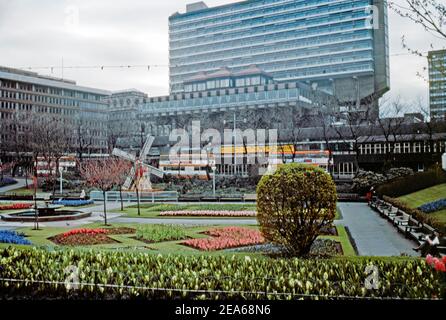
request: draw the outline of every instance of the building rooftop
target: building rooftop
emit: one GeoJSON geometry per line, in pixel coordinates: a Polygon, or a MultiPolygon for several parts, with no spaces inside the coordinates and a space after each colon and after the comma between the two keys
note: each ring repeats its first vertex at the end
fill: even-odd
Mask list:
{"type": "Polygon", "coordinates": [[[81,86],[77,85],[75,81],[53,77],[49,76],[41,75],[37,73],[18,69],[0,66],[0,78],[19,82],[28,83],[45,86],[70,90],[86,92],[94,94],[103,95],[109,95],[112,93],[110,91],[88,87],[81,86]]]}
{"type": "Polygon", "coordinates": [[[264,71],[256,65],[250,65],[249,67],[238,72],[234,72],[230,69],[226,67],[223,67],[216,71],[208,73],[200,72],[189,78],[184,81],[186,83],[204,81],[212,79],[222,78],[237,77],[243,77],[250,76],[261,75],[265,77],[272,78],[272,76],[264,71]]]}

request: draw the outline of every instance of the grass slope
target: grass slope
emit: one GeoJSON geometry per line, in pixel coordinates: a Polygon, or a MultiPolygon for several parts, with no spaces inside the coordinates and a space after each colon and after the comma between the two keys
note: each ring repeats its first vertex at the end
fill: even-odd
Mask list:
{"type": "MultiPolygon", "coordinates": [[[[446,198],[446,184],[441,184],[423,190],[400,197],[398,199],[404,202],[409,206],[413,208],[416,208],[426,203],[441,199],[446,198]]],[[[446,209],[429,214],[430,217],[433,217],[443,224],[446,224],[446,209]]]]}

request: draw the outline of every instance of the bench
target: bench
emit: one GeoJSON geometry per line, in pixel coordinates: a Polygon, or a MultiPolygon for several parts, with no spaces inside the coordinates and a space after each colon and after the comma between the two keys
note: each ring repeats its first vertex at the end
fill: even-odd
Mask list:
{"type": "Polygon", "coordinates": [[[400,215],[395,216],[394,220],[393,218],[393,223],[396,227],[401,226],[405,226],[409,224],[410,216],[411,215],[404,213],[406,212],[400,211],[399,210],[400,215]]]}
{"type": "Polygon", "coordinates": [[[394,218],[395,218],[399,215],[400,211],[398,208],[394,207],[393,207],[389,210],[384,211],[384,216],[385,214],[386,218],[392,222],[393,222],[394,218]]]}

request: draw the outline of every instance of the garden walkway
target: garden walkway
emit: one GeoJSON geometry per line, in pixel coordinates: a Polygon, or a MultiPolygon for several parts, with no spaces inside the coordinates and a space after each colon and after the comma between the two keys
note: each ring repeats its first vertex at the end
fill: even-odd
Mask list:
{"type": "Polygon", "coordinates": [[[402,253],[413,256],[419,255],[411,249],[417,245],[396,231],[391,223],[382,218],[365,203],[340,203],[339,206],[343,216],[342,220],[336,221],[336,224],[340,224],[348,227],[350,233],[356,244],[358,250],[358,254],[362,256],[400,256],[402,253]]]}

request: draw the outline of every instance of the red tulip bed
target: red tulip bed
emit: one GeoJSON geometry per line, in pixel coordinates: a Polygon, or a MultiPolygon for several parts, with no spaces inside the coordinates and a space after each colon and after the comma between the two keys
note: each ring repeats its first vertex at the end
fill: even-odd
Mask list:
{"type": "Polygon", "coordinates": [[[9,203],[7,204],[0,204],[0,211],[5,210],[16,210],[29,209],[34,205],[30,203],[9,203]]]}
{"type": "Polygon", "coordinates": [[[74,229],[64,233],[55,236],[49,239],[57,244],[61,245],[74,246],[83,245],[87,245],[110,244],[117,243],[119,242],[109,237],[108,235],[128,234],[136,233],[136,230],[131,228],[112,228],[108,229],[104,228],[91,229],[83,228],[81,229],[74,229]]]}
{"type": "Polygon", "coordinates": [[[210,238],[192,239],[182,242],[182,244],[203,251],[211,251],[218,250],[241,247],[265,243],[265,240],[261,234],[260,231],[243,227],[227,227],[223,228],[215,228],[203,233],[210,236],[210,238]]]}
{"type": "Polygon", "coordinates": [[[200,217],[256,217],[256,211],[248,211],[250,210],[241,211],[217,210],[184,210],[180,211],[162,211],[158,216],[177,216],[200,217]]]}

